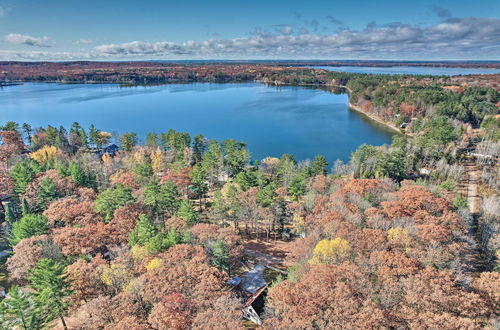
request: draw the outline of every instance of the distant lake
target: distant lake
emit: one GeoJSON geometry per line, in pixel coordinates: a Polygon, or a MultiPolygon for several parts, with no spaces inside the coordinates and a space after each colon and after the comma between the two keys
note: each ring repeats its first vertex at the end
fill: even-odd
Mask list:
{"type": "Polygon", "coordinates": [[[193,136],[200,133],[211,139],[222,140],[232,138],[247,143],[253,159],[261,159],[267,156],[279,157],[285,153],[292,153],[297,160],[311,159],[318,154],[323,154],[331,163],[336,159],[349,160],[351,153],[364,143],[379,145],[390,143],[393,132],[358,113],[349,109],[347,94],[335,94],[326,91],[294,87],[270,87],[256,83],[232,84],[176,84],[147,87],[124,87],[102,84],[98,85],[82,84],[69,85],[49,83],[27,83],[20,85],[0,88],[0,124],[8,121],[27,122],[36,127],[51,125],[69,127],[76,120],[85,128],[92,124],[104,131],[122,133],[134,131],[143,140],[148,132],[160,133],[172,129],[188,132],[193,136]]]}
{"type": "Polygon", "coordinates": [[[495,74],[500,73],[500,69],[476,68],[463,68],[441,67],[408,66],[380,67],[347,66],[308,66],[309,68],[324,69],[329,71],[333,71],[355,73],[380,74],[393,74],[406,75],[429,75],[438,76],[442,75],[446,76],[459,75],[488,74],[495,74]]]}

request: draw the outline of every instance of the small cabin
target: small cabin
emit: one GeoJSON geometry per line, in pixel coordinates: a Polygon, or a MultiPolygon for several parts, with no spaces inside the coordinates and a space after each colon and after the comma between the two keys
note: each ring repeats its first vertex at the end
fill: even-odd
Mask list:
{"type": "Polygon", "coordinates": [[[267,291],[269,284],[268,283],[255,292],[249,299],[245,302],[243,310],[243,317],[248,320],[258,325],[262,325],[262,320],[260,317],[264,310],[265,304],[265,296],[267,295],[267,291]]]}
{"type": "Polygon", "coordinates": [[[104,148],[103,149],[103,154],[107,153],[111,156],[115,156],[115,155],[119,150],[120,149],[116,144],[112,144],[104,148]]]}

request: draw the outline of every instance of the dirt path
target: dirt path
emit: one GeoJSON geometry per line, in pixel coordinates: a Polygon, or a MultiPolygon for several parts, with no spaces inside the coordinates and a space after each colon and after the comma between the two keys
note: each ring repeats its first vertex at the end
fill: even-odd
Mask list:
{"type": "Polygon", "coordinates": [[[468,225],[467,246],[462,257],[464,275],[469,279],[475,276],[478,271],[484,270],[485,265],[485,261],[481,253],[480,247],[481,243],[478,233],[478,220],[482,211],[482,199],[479,193],[479,185],[481,177],[481,171],[477,163],[475,154],[477,137],[477,130],[473,130],[468,136],[467,145],[467,155],[462,163],[464,170],[463,178],[460,183],[458,189],[461,195],[466,199],[471,217],[468,225]]]}
{"type": "Polygon", "coordinates": [[[469,209],[472,215],[478,215],[481,211],[481,198],[478,192],[478,182],[480,178],[481,173],[474,164],[468,171],[469,180],[467,192],[467,200],[469,207],[469,209]]]}

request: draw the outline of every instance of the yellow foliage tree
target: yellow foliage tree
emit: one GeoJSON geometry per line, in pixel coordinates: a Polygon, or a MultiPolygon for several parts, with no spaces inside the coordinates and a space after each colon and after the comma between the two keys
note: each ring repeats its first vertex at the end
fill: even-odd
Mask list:
{"type": "Polygon", "coordinates": [[[150,254],[146,248],[138,244],[135,244],[131,249],[131,255],[133,260],[136,261],[140,261],[149,256],[150,254]]]}
{"type": "Polygon", "coordinates": [[[148,264],[147,266],[146,264],[146,268],[149,272],[149,270],[153,270],[161,267],[163,263],[161,259],[157,258],[153,258],[148,264]]]}
{"type": "Polygon", "coordinates": [[[293,230],[295,234],[300,234],[304,232],[305,228],[305,219],[299,212],[295,212],[292,218],[293,230]]]}
{"type": "Polygon", "coordinates": [[[390,229],[389,229],[387,233],[387,237],[390,243],[400,244],[404,247],[409,247],[410,245],[411,239],[409,235],[407,230],[401,227],[395,227],[390,229]]]}
{"type": "Polygon", "coordinates": [[[59,150],[57,147],[53,146],[45,146],[31,154],[31,158],[35,160],[41,164],[45,164],[48,161],[54,159],[57,154],[58,154],[59,150]]]}
{"type": "Polygon", "coordinates": [[[112,161],[112,157],[107,153],[106,153],[102,156],[102,160],[105,165],[108,166],[110,165],[112,161]]]}
{"type": "Polygon", "coordinates": [[[132,276],[125,265],[117,263],[110,266],[102,266],[103,268],[100,277],[102,282],[115,292],[119,292],[129,283],[132,278],[132,276]]]}
{"type": "Polygon", "coordinates": [[[158,147],[155,151],[151,153],[151,163],[154,173],[158,173],[162,171],[165,167],[165,160],[163,151],[158,147]]]}
{"type": "Polygon", "coordinates": [[[315,247],[313,253],[313,257],[309,261],[309,263],[314,264],[334,264],[339,262],[349,257],[351,252],[351,248],[348,242],[341,238],[338,237],[332,240],[324,239],[319,242],[315,247]]]}
{"type": "Polygon", "coordinates": [[[133,157],[134,161],[137,163],[141,164],[145,163],[147,159],[146,157],[146,153],[144,148],[139,148],[138,150],[134,152],[133,157]]]}

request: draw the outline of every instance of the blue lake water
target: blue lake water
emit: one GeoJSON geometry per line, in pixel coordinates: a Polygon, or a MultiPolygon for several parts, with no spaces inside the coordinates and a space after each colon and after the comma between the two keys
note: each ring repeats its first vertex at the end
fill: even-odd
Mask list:
{"type": "Polygon", "coordinates": [[[311,68],[324,69],[329,71],[333,71],[355,73],[380,74],[418,75],[431,75],[438,76],[442,75],[444,76],[461,75],[484,74],[495,74],[500,73],[500,69],[476,68],[463,68],[441,67],[396,66],[394,67],[374,67],[352,66],[307,66],[311,68]]]}
{"type": "Polygon", "coordinates": [[[322,153],[331,163],[336,159],[347,161],[354,150],[363,143],[378,145],[390,143],[393,133],[386,128],[349,109],[347,105],[347,94],[335,94],[325,91],[295,87],[270,87],[256,83],[232,84],[177,84],[147,87],[120,87],[116,85],[68,85],[48,83],[28,83],[21,85],[0,88],[0,125],[7,121],[26,122],[35,127],[51,125],[68,127],[76,120],[85,128],[92,124],[105,131],[120,133],[135,131],[143,140],[148,132],[165,132],[169,129],[188,132],[193,136],[200,133],[211,139],[221,140],[231,138],[247,143],[253,159],[261,159],[267,156],[278,157],[285,153],[291,153],[300,161],[322,153]]]}

